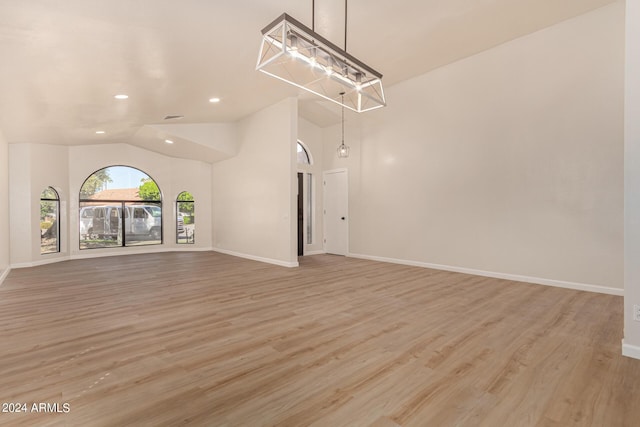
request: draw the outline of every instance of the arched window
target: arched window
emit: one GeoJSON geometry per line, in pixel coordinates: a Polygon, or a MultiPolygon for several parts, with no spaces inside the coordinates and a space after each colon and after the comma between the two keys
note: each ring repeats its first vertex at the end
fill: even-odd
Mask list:
{"type": "Polygon", "coordinates": [[[56,190],[51,187],[47,187],[42,191],[40,201],[40,225],[41,247],[41,254],[55,253],[60,252],[59,229],[59,221],[60,203],[59,196],[56,190]]]}
{"type": "Polygon", "coordinates": [[[297,163],[310,165],[312,163],[309,154],[307,150],[299,140],[297,143],[297,163]]]}
{"type": "Polygon", "coordinates": [[[195,205],[193,196],[188,191],[183,191],[178,196],[176,200],[177,223],[176,226],[176,240],[178,244],[191,244],[195,243],[195,205]]]}
{"type": "Polygon", "coordinates": [[[79,199],[79,249],[162,244],[162,200],[160,188],[151,177],[141,170],[126,166],[109,166],[93,173],[86,179],[81,187],[79,199]]]}
{"type": "Polygon", "coordinates": [[[308,244],[313,244],[313,202],[314,198],[313,191],[313,176],[308,166],[313,164],[311,153],[301,141],[297,141],[298,184],[298,252],[300,255],[303,251],[303,240],[308,244]],[[306,231],[303,230],[304,224],[306,224],[306,231]],[[306,233],[306,240],[304,236],[306,233]]]}

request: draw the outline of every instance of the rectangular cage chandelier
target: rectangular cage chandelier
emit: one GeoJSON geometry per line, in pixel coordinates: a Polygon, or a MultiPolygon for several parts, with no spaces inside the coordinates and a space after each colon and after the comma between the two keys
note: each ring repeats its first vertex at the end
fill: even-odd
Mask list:
{"type": "Polygon", "coordinates": [[[386,106],[382,83],[382,74],[360,61],[285,13],[263,29],[261,46],[256,69],[264,73],[312,93],[356,112],[363,112],[386,106]]]}

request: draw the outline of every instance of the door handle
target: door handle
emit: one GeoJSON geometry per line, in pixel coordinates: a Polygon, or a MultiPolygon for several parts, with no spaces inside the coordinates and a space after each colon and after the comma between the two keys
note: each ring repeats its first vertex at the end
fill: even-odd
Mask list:
{"type": "Polygon", "coordinates": [[[341,216],[341,220],[345,220],[345,219],[344,215],[342,218],[341,216]]]}

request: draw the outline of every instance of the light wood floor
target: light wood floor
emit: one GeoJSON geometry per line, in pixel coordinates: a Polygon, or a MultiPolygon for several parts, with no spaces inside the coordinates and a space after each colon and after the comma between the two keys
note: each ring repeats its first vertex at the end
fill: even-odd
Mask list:
{"type": "Polygon", "coordinates": [[[301,258],[301,268],[289,269],[208,252],[152,254],[81,260],[12,271],[0,289],[0,402],[53,403],[69,403],[70,413],[0,413],[0,425],[139,426],[183,425],[230,426],[636,426],[640,425],[640,361],[621,357],[622,297],[618,297],[326,255],[301,258]]]}

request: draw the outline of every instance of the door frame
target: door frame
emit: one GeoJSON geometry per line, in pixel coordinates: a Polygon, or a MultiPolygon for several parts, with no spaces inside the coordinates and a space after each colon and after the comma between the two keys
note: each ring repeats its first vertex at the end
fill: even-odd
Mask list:
{"type": "Polygon", "coordinates": [[[297,234],[296,232],[297,240],[297,256],[304,256],[306,240],[305,239],[306,207],[305,205],[306,195],[304,190],[305,186],[305,172],[297,172],[297,195],[296,214],[297,234]]]}
{"type": "Polygon", "coordinates": [[[296,192],[296,215],[295,219],[296,223],[296,237],[295,241],[297,245],[300,230],[297,229],[298,225],[298,219],[297,217],[298,209],[297,205],[299,189],[299,174],[302,174],[302,182],[303,200],[302,198],[303,210],[302,235],[303,241],[303,255],[297,255],[300,256],[304,256],[308,254],[308,246],[315,243],[317,238],[316,236],[315,229],[312,232],[312,243],[307,242],[307,236],[308,220],[310,216],[313,224],[316,220],[317,221],[315,213],[315,204],[316,202],[315,189],[314,187],[309,194],[310,179],[312,184],[317,179],[316,174],[309,169],[301,168],[299,167],[296,173],[295,184],[296,192]]]}

